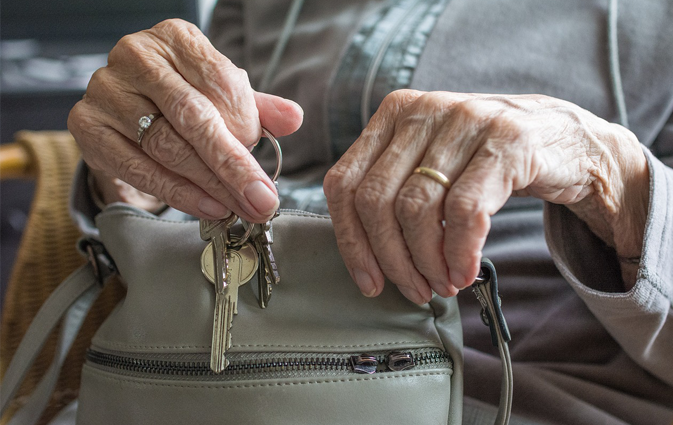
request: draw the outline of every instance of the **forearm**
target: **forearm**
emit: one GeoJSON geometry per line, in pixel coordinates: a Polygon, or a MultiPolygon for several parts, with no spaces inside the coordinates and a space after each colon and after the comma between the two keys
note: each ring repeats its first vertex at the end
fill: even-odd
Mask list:
{"type": "Polygon", "coordinates": [[[673,256],[673,234],[670,230],[673,226],[673,170],[667,167],[648,152],[650,177],[648,213],[644,227],[641,259],[635,284],[627,293],[620,288],[619,275],[613,268],[616,262],[614,255],[578,218],[565,207],[548,203],[545,209],[545,226],[548,245],[555,263],[565,278],[628,355],[645,369],[669,384],[673,384],[673,375],[668,367],[673,350],[673,264],[670,260],[673,256]]]}

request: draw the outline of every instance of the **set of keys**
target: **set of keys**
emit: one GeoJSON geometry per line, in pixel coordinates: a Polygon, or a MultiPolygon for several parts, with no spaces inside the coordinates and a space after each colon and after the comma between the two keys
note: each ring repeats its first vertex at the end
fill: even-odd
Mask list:
{"type": "MultiPolygon", "coordinates": [[[[234,317],[237,313],[238,293],[239,288],[250,280],[258,272],[259,291],[258,299],[261,308],[266,308],[271,297],[272,285],[280,283],[280,278],[271,247],[273,236],[271,220],[261,224],[249,224],[243,237],[232,236],[231,228],[239,218],[232,213],[228,218],[217,220],[200,219],[200,236],[205,241],[211,241],[204,250],[201,259],[201,267],[205,277],[215,286],[215,305],[210,366],[213,372],[220,373],[230,365],[226,355],[228,349],[232,347],[231,332],[234,317]]],[[[278,142],[267,130],[263,129],[264,135],[273,143],[277,158],[277,166],[273,178],[275,185],[281,169],[282,157],[278,142]]]]}

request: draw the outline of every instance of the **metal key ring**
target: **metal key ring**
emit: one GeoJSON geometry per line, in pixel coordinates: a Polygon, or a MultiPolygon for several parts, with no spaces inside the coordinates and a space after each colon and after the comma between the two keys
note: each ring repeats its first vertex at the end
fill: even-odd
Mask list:
{"type": "MultiPolygon", "coordinates": [[[[276,169],[273,175],[272,180],[277,187],[277,181],[282,169],[282,151],[278,141],[266,128],[262,127],[263,138],[265,136],[271,142],[276,154],[276,169]]],[[[242,218],[240,218],[242,225],[246,230],[239,240],[230,244],[230,246],[235,248],[241,246],[248,241],[253,231],[254,226],[242,218]]]]}

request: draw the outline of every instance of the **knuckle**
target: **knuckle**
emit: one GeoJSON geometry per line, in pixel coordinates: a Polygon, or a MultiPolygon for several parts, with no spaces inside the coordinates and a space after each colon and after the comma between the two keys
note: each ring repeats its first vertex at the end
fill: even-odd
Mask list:
{"type": "Polygon", "coordinates": [[[180,181],[175,183],[173,182],[170,183],[164,182],[161,186],[158,192],[159,196],[158,197],[163,201],[171,205],[177,206],[186,204],[189,198],[188,194],[191,189],[189,183],[185,181],[180,181]]]}
{"type": "Polygon", "coordinates": [[[390,203],[389,199],[384,195],[386,191],[387,179],[384,177],[376,175],[369,175],[357,189],[355,193],[355,207],[359,214],[364,217],[380,214],[386,210],[390,203]]]}
{"type": "Polygon", "coordinates": [[[176,32],[188,30],[194,25],[182,19],[175,18],[171,18],[162,21],[153,26],[151,30],[164,33],[171,34],[176,34],[176,32]]]}
{"type": "Polygon", "coordinates": [[[108,58],[108,65],[115,65],[128,62],[135,60],[143,60],[143,55],[139,53],[144,50],[144,44],[142,35],[139,33],[126,35],[119,40],[109,53],[108,58]]]}
{"type": "Polygon", "coordinates": [[[223,184],[219,177],[214,173],[210,173],[203,184],[202,187],[208,191],[220,193],[223,186],[223,184]]]}
{"type": "Polygon", "coordinates": [[[163,124],[152,129],[151,133],[146,136],[147,140],[144,145],[146,152],[158,162],[170,169],[175,169],[189,159],[193,153],[193,149],[177,135],[169,125],[162,123],[163,124]]]}
{"type": "Polygon", "coordinates": [[[385,96],[380,106],[384,106],[387,108],[394,108],[399,107],[407,103],[412,100],[414,100],[420,96],[424,93],[416,90],[408,89],[400,89],[392,92],[385,96]]]}
{"type": "Polygon", "coordinates": [[[227,181],[242,188],[247,180],[244,176],[249,176],[250,179],[257,174],[247,168],[251,166],[250,161],[250,155],[247,150],[229,150],[221,159],[217,169],[222,171],[219,173],[225,173],[235,177],[227,179],[227,181]]]}
{"type": "Polygon", "coordinates": [[[501,113],[491,118],[488,127],[489,133],[495,137],[500,138],[506,138],[510,140],[521,139],[525,132],[523,125],[517,120],[509,116],[505,113],[501,113]]]}
{"type": "Polygon", "coordinates": [[[188,140],[207,137],[211,136],[216,130],[216,123],[220,117],[216,110],[210,106],[208,98],[192,95],[185,91],[175,92],[169,101],[169,109],[173,111],[184,137],[188,140]]]}
{"type": "Polygon", "coordinates": [[[84,147],[89,145],[96,146],[91,143],[97,141],[100,137],[100,133],[105,133],[106,129],[104,125],[100,121],[100,112],[93,106],[83,100],[76,103],[69,113],[67,124],[68,129],[73,135],[80,148],[84,150],[84,147]]]}
{"type": "Polygon", "coordinates": [[[67,123],[68,130],[72,133],[77,142],[81,133],[81,123],[84,115],[86,111],[86,106],[85,108],[82,101],[78,101],[73,107],[70,111],[68,116],[67,123]]]}
{"type": "Polygon", "coordinates": [[[422,187],[411,187],[405,186],[400,191],[395,201],[395,213],[398,220],[403,226],[417,227],[423,223],[429,211],[429,206],[434,202],[428,190],[422,187]]]}
{"type": "Polygon", "coordinates": [[[140,80],[140,84],[155,84],[160,82],[166,78],[166,72],[164,68],[156,65],[152,64],[144,58],[141,60],[137,61],[143,69],[138,75],[137,79],[140,80]]]}
{"type": "Polygon", "coordinates": [[[335,202],[342,197],[342,194],[349,189],[350,183],[352,179],[352,172],[349,167],[345,166],[340,163],[336,163],[326,174],[323,184],[323,189],[328,203],[335,202]]]}
{"type": "Polygon", "coordinates": [[[463,123],[481,122],[484,118],[484,110],[482,101],[478,99],[468,99],[456,103],[452,109],[454,116],[463,123]]]}
{"type": "Polygon", "coordinates": [[[119,96],[120,88],[118,82],[108,67],[104,67],[95,71],[91,78],[87,87],[86,96],[88,101],[100,104],[109,103],[111,99],[119,96]]]}
{"type": "Polygon", "coordinates": [[[149,158],[145,159],[141,159],[140,157],[129,157],[131,158],[121,159],[117,165],[116,174],[119,178],[132,186],[149,194],[157,196],[156,189],[156,182],[154,178],[155,171],[150,167],[148,166],[149,158]]]}
{"type": "Polygon", "coordinates": [[[447,201],[446,214],[452,223],[467,223],[472,218],[482,214],[485,209],[485,204],[481,198],[481,197],[473,195],[476,192],[469,191],[457,190],[458,188],[454,187],[447,197],[447,201]]]}

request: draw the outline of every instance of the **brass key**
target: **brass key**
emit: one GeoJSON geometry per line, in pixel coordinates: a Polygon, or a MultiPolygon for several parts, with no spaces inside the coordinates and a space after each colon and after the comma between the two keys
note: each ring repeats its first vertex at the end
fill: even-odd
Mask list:
{"type": "MultiPolygon", "coordinates": [[[[233,322],[233,317],[237,312],[238,288],[249,281],[257,270],[259,262],[257,253],[250,243],[244,243],[240,248],[234,249],[230,247],[226,250],[227,277],[226,284],[223,291],[216,291],[212,347],[211,354],[211,369],[216,373],[221,373],[229,364],[225,354],[231,346],[231,330],[233,322]]],[[[210,243],[202,255],[202,268],[209,281],[214,282],[216,274],[214,264],[208,260],[213,246],[210,243]]]]}
{"type": "Polygon", "coordinates": [[[219,272],[214,274],[214,281],[216,289],[223,290],[225,286],[226,274],[226,250],[229,243],[229,228],[235,223],[238,217],[232,213],[228,218],[217,220],[199,219],[200,235],[201,239],[205,241],[211,241],[213,247],[211,250],[212,262],[215,268],[219,272]]]}

